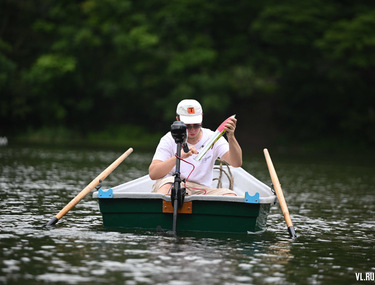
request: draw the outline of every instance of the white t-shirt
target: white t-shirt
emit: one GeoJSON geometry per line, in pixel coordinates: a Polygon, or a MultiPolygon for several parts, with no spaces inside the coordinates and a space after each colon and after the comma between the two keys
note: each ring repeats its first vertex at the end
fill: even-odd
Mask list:
{"type": "MultiPolygon", "coordinates": [[[[215,162],[218,157],[222,157],[225,153],[229,151],[229,144],[222,136],[214,145],[211,149],[210,148],[200,162],[193,159],[197,155],[194,154],[185,160],[192,163],[195,167],[188,180],[188,181],[197,183],[209,187],[212,185],[213,173],[213,169],[215,162]]],[[[170,132],[169,132],[161,138],[154,155],[153,160],[157,160],[164,161],[176,155],[177,146],[170,132]]],[[[198,151],[205,145],[203,145],[215,132],[205,128],[201,128],[203,135],[200,141],[194,145],[188,144],[188,146],[195,146],[198,151]]],[[[180,165],[181,179],[186,179],[193,169],[193,166],[181,160],[180,165]]],[[[175,166],[174,168],[164,177],[172,176],[175,172],[175,166]]]]}

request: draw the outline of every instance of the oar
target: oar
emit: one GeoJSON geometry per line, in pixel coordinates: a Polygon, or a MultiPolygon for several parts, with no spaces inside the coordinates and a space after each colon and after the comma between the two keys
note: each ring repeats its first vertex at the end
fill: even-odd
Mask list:
{"type": "Polygon", "coordinates": [[[133,150],[134,149],[130,148],[118,158],[100,174],[89,184],[74,198],[54,217],[45,225],[47,226],[51,226],[55,224],[69,211],[79,202],[89,193],[102,181],[125,159],[133,150]]]}
{"type": "Polygon", "coordinates": [[[293,224],[291,220],[289,212],[283,193],[281,186],[274,167],[270,156],[267,149],[264,149],[264,153],[268,167],[270,173],[271,179],[275,189],[279,202],[281,208],[288,228],[288,232],[289,232],[291,238],[296,238],[297,236],[294,229],[293,224]]]}

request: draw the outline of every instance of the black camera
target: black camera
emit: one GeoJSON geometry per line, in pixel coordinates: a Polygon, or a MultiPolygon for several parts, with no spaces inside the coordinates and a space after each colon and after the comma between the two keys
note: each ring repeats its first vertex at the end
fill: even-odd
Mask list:
{"type": "Polygon", "coordinates": [[[187,138],[186,125],[181,121],[175,121],[171,126],[171,133],[176,143],[186,143],[187,138]]]}

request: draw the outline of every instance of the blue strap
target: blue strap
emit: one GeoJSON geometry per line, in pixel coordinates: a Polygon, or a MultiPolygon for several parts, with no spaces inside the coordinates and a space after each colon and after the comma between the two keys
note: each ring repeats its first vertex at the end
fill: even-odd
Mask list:
{"type": "Polygon", "coordinates": [[[259,199],[260,197],[259,192],[256,192],[252,197],[247,191],[245,194],[245,201],[243,202],[248,203],[252,203],[259,204],[259,199]]]}
{"type": "Polygon", "coordinates": [[[105,191],[100,188],[98,191],[98,198],[113,198],[113,189],[111,189],[111,188],[106,191],[105,191]]]}

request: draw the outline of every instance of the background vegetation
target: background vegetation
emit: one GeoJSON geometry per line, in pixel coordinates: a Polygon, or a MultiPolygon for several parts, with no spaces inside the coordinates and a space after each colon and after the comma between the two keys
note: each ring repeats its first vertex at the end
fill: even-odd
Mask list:
{"type": "Polygon", "coordinates": [[[310,142],[325,142],[369,146],[375,146],[375,1],[323,0],[248,1],[152,0],[139,1],[121,0],[1,0],[0,8],[0,136],[35,138],[49,137],[67,139],[110,140],[145,140],[152,143],[157,136],[153,134],[167,132],[173,120],[177,103],[183,98],[196,98],[203,105],[206,125],[213,128],[235,112],[239,120],[238,134],[241,144],[259,145],[272,143],[288,145],[310,142]]]}

